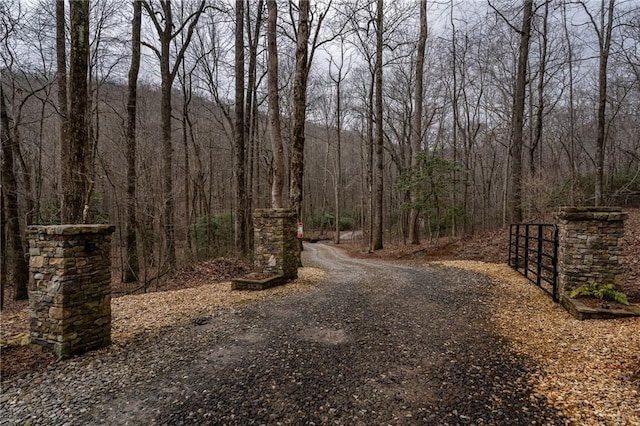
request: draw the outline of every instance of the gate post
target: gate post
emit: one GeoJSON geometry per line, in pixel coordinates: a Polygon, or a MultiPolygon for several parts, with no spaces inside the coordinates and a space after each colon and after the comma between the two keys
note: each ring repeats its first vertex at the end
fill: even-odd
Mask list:
{"type": "Polygon", "coordinates": [[[260,272],[282,274],[286,280],[297,278],[298,264],[296,231],[297,233],[297,224],[295,212],[289,209],[256,209],[253,214],[254,222],[254,245],[255,265],[260,272]]]}
{"type": "Polygon", "coordinates": [[[52,352],[60,359],[109,345],[111,341],[111,235],[116,227],[108,225],[55,225],[51,226],[31,226],[27,227],[30,261],[29,294],[31,319],[30,326],[30,344],[44,350],[52,352]]]}
{"type": "Polygon", "coordinates": [[[559,272],[559,297],[568,296],[573,289],[589,283],[621,285],[624,275],[624,255],[623,248],[624,222],[628,215],[619,208],[609,207],[561,207],[555,218],[558,224],[559,236],[558,264],[559,272]]]}

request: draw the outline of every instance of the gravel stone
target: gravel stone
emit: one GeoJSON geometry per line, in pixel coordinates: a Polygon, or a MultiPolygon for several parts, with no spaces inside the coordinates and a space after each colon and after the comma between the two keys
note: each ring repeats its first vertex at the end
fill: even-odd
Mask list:
{"type": "Polygon", "coordinates": [[[536,367],[530,360],[511,351],[503,340],[489,332],[488,291],[491,281],[481,275],[458,269],[435,267],[421,268],[374,261],[350,259],[329,245],[306,245],[304,263],[327,270],[326,281],[314,288],[275,299],[259,300],[239,307],[219,309],[214,315],[163,328],[160,333],[145,333],[125,344],[78,357],[6,383],[0,398],[0,425],[91,424],[157,424],[180,425],[203,424],[326,424],[368,425],[375,424],[427,425],[564,424],[563,418],[530,390],[529,377],[536,367]]]}

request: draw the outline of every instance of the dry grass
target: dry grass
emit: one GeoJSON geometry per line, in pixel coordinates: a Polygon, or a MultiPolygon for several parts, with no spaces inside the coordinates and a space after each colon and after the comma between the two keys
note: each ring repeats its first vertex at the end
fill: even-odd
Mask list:
{"type": "Polygon", "coordinates": [[[491,305],[492,315],[491,322],[495,333],[506,338],[515,351],[535,361],[541,369],[531,379],[535,391],[576,425],[640,425],[640,318],[612,320],[597,320],[579,321],[570,316],[566,311],[519,274],[506,265],[469,261],[441,261],[438,265],[461,268],[481,273],[493,279],[491,305]]]}

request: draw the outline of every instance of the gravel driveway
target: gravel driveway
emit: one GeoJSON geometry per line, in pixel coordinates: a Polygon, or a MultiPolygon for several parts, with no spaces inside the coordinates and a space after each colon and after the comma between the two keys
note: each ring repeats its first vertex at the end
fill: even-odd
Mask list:
{"type": "Polygon", "coordinates": [[[328,270],[326,282],[314,289],[280,298],[250,303],[235,309],[221,309],[214,314],[191,323],[172,326],[157,334],[148,334],[122,347],[100,351],[57,364],[55,368],[7,383],[0,396],[0,424],[344,424],[349,425],[408,424],[565,424],[554,411],[532,395],[527,382],[530,363],[509,352],[504,343],[487,331],[486,288],[492,284],[487,278],[466,271],[444,268],[416,268],[375,261],[349,259],[330,245],[306,245],[303,263],[328,270]]]}

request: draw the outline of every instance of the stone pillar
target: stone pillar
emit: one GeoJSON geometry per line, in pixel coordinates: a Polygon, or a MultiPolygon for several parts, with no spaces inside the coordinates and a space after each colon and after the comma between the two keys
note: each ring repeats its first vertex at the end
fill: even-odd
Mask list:
{"type": "Polygon", "coordinates": [[[111,341],[111,236],[115,227],[107,225],[55,225],[53,226],[28,226],[27,231],[29,242],[30,268],[29,291],[31,321],[30,326],[30,344],[53,353],[60,359],[109,345],[111,341]]]}
{"type": "Polygon", "coordinates": [[[622,285],[624,277],[624,259],[623,246],[624,224],[627,214],[619,208],[605,207],[561,207],[559,211],[555,216],[559,231],[559,249],[558,253],[559,283],[559,294],[568,296],[573,289],[588,283],[622,285]]]}
{"type": "Polygon", "coordinates": [[[298,261],[297,257],[296,222],[295,212],[289,209],[256,209],[253,214],[254,222],[254,243],[255,265],[259,271],[268,274],[283,274],[285,279],[293,279],[297,278],[298,261]]]}

